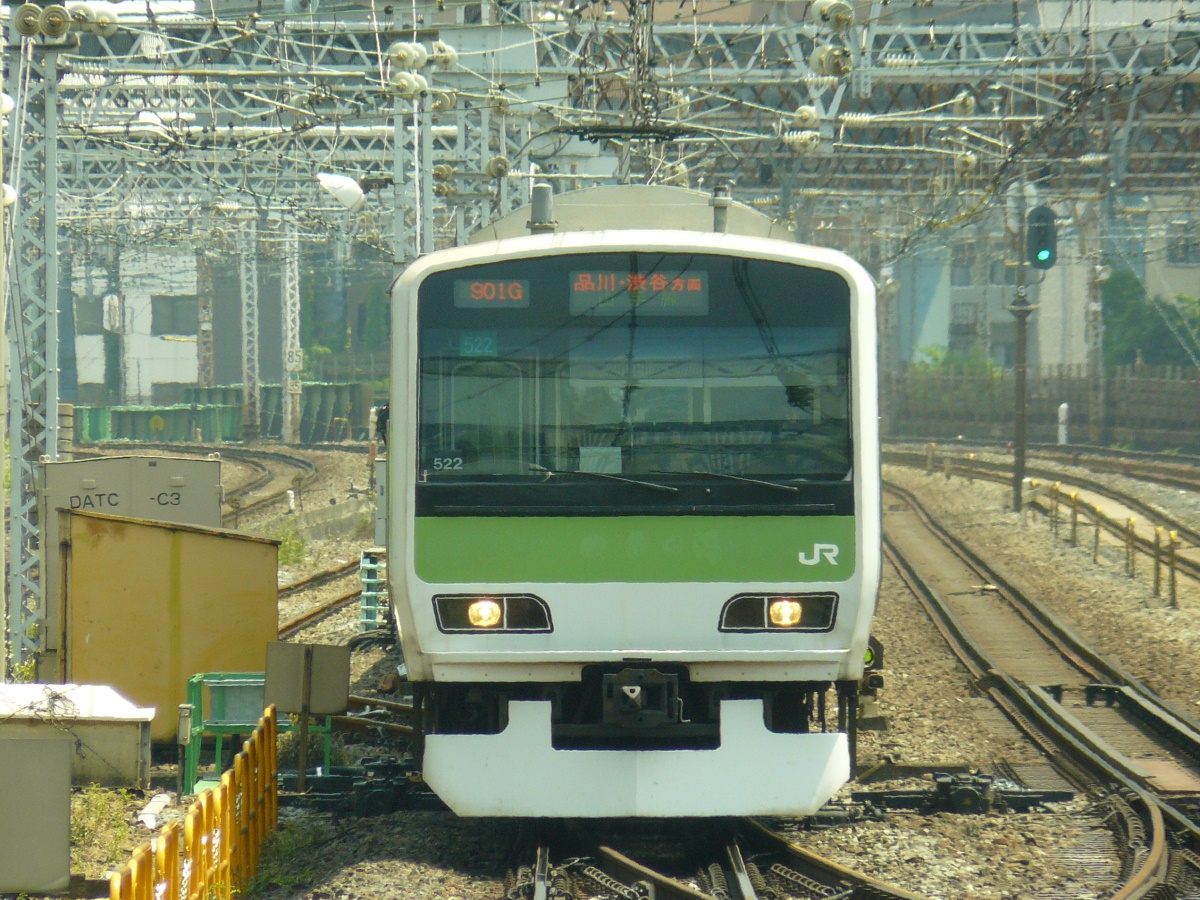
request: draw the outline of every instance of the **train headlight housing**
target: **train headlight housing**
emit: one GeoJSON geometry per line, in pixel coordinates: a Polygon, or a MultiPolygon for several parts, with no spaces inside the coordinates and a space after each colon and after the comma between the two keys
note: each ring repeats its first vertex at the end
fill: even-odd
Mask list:
{"type": "Polygon", "coordinates": [[[802,616],[802,605],[797,599],[789,597],[772,599],[767,604],[768,620],[772,626],[783,628],[790,628],[799,624],[802,616]]]}
{"type": "Polygon", "coordinates": [[[549,608],[545,601],[533,594],[445,594],[432,597],[438,629],[444,633],[464,634],[527,633],[551,632],[553,628],[549,608]]]}
{"type": "Polygon", "coordinates": [[[467,608],[468,620],[472,626],[480,628],[491,628],[499,624],[503,617],[503,610],[500,604],[496,600],[489,598],[481,598],[471,602],[467,608]]]}
{"type": "Polygon", "coordinates": [[[727,601],[720,612],[719,631],[726,632],[827,632],[833,629],[838,601],[838,594],[830,592],[780,594],[754,593],[739,594],[727,601]]]}

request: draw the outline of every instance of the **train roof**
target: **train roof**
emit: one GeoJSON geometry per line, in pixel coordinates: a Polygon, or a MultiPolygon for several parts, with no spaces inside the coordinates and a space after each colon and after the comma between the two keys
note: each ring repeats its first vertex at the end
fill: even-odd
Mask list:
{"type": "MultiPolygon", "coordinates": [[[[665,229],[704,232],[714,232],[714,199],[712,195],[699,191],[667,185],[611,185],[594,187],[553,195],[553,212],[556,232],[644,229],[665,229]]],[[[727,200],[725,233],[794,242],[796,237],[787,226],[743,203],[727,200]]],[[[478,229],[467,242],[473,244],[530,234],[531,206],[525,206],[478,229]]]]}

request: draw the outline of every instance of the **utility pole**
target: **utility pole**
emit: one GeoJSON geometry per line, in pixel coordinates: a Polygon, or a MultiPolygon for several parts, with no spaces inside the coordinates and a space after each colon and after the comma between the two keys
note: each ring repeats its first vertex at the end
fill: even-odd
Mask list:
{"type": "Polygon", "coordinates": [[[1017,287],[1014,302],[1008,308],[1016,320],[1016,329],[1014,363],[1014,454],[1012,484],[1012,505],[1015,512],[1021,511],[1023,503],[1023,486],[1026,464],[1027,393],[1026,381],[1027,367],[1026,357],[1028,320],[1034,308],[1029,302],[1025,284],[1025,267],[1024,252],[1026,240],[1025,180],[1023,176],[1018,183],[1016,250],[1017,267],[1017,287]]]}
{"type": "Polygon", "coordinates": [[[261,411],[260,404],[259,359],[258,354],[259,338],[257,252],[257,215],[252,213],[245,222],[239,235],[240,247],[239,269],[241,286],[241,321],[243,417],[242,423],[243,443],[250,445],[258,441],[260,434],[261,411]]]}

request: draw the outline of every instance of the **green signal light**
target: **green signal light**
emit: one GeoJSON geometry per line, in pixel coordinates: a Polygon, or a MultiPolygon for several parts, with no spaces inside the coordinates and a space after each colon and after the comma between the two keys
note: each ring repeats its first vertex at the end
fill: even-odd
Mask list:
{"type": "Polygon", "coordinates": [[[1037,252],[1037,258],[1041,261],[1045,261],[1049,259],[1051,255],[1049,249],[1042,249],[1037,252]]]}

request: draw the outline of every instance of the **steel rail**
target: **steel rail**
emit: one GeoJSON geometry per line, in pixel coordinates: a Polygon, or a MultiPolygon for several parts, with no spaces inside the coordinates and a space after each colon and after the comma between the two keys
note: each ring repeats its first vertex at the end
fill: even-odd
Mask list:
{"type": "MultiPolygon", "coordinates": [[[[1027,474],[1051,482],[1064,483],[1093,492],[1140,513],[1149,522],[1175,533],[1187,543],[1200,548],[1200,531],[1133,495],[1086,477],[1036,466],[1027,466],[1027,474]]],[[[1011,467],[999,462],[942,455],[943,462],[951,462],[956,473],[1004,484],[1011,479],[1011,467]]],[[[1168,476],[1159,472],[1139,471],[1122,464],[1120,469],[1114,468],[1107,471],[1128,477],[1139,478],[1200,493],[1200,471],[1193,481],[1177,476],[1168,476]]],[[[925,455],[916,451],[886,450],[882,455],[883,462],[917,468],[926,467],[925,455]]],[[[1178,554],[1176,560],[1177,568],[1193,578],[1200,579],[1200,563],[1178,554]]],[[[1108,533],[1122,540],[1128,539],[1122,523],[1103,517],[1101,523],[1108,533]]],[[[1153,540],[1134,534],[1133,541],[1145,554],[1152,555],[1155,549],[1153,540]]]]}
{"type": "Polygon", "coordinates": [[[820,856],[792,842],[786,837],[776,832],[759,819],[749,818],[744,820],[744,838],[753,843],[756,851],[783,855],[793,867],[797,867],[820,883],[810,889],[816,897],[823,895],[819,891],[822,886],[827,892],[824,896],[862,896],[895,900],[924,900],[924,896],[884,882],[820,856]]]}
{"type": "Polygon", "coordinates": [[[301,590],[350,572],[362,564],[358,561],[352,561],[336,565],[319,571],[302,578],[279,587],[278,592],[279,597],[289,596],[301,590]]]}
{"type": "Polygon", "coordinates": [[[281,639],[286,639],[302,629],[352,602],[361,595],[363,589],[359,587],[286,621],[279,626],[278,634],[281,639]]]}
{"type": "MultiPolygon", "coordinates": [[[[949,644],[960,659],[977,678],[978,686],[993,696],[1002,695],[1020,714],[1013,722],[1026,734],[1031,723],[1053,741],[1060,753],[1049,754],[1056,764],[1062,763],[1061,752],[1069,752],[1079,769],[1067,768],[1066,774],[1078,783],[1080,768],[1094,778],[1121,786],[1146,806],[1153,828],[1165,827],[1162,823],[1169,822],[1173,830],[1194,847],[1200,845],[1200,826],[1145,786],[1107,747],[1080,734],[1064,717],[1053,711],[1047,696],[1037,697],[1037,691],[1019,683],[1000,668],[970,635],[951,610],[884,534],[885,553],[941,631],[953,637],[949,644]]],[[[935,534],[954,552],[964,551],[962,558],[988,580],[1002,585],[1007,583],[958,541],[948,535],[933,522],[935,534]]],[[[1079,656],[1097,661],[1117,678],[1123,676],[1121,670],[1075,640],[1075,650],[1079,656]]],[[[904,498],[928,524],[933,521],[911,493],[887,484],[886,490],[904,498]]],[[[1130,677],[1128,687],[1146,690],[1151,705],[1165,710],[1164,702],[1130,677]]],[[[1158,860],[1152,868],[1165,871],[1165,860],[1158,860]]],[[[1048,616],[1053,631],[1063,627],[1048,616]]],[[[1144,865],[1139,871],[1144,878],[1147,870],[1144,865]]],[[[1165,835],[1161,844],[1165,851],[1165,835]]],[[[1045,747],[1043,738],[1037,742],[1045,747]]]]}

